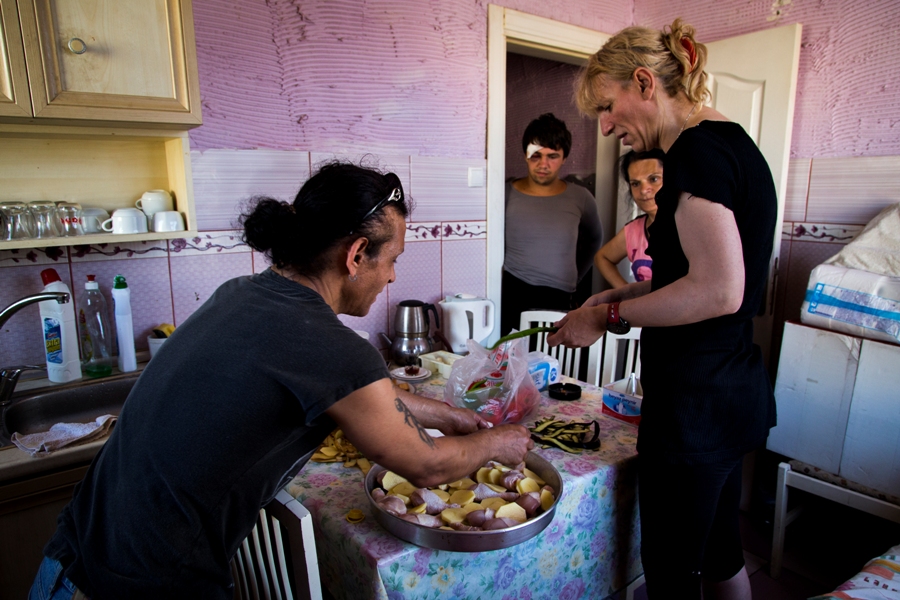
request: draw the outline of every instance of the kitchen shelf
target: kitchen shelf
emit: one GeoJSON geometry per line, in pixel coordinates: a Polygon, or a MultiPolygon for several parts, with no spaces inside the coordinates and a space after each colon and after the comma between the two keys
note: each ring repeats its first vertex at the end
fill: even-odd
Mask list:
{"type": "Polygon", "coordinates": [[[91,234],[83,236],[0,241],[0,250],[10,249],[158,240],[191,237],[198,233],[194,205],[188,133],[183,131],[93,128],[62,126],[0,124],[0,201],[16,201],[29,202],[39,200],[79,202],[83,207],[100,207],[111,214],[116,208],[132,207],[145,191],[152,189],[165,189],[172,194],[176,210],[183,214],[187,231],[131,234],[91,234]]]}

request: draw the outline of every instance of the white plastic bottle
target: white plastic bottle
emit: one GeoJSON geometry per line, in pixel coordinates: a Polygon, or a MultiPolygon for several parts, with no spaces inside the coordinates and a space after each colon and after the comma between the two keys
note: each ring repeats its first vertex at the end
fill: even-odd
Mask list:
{"type": "Polygon", "coordinates": [[[82,376],[74,308],[74,299],[67,285],[63,283],[55,269],[49,268],[41,272],[45,292],[64,292],[69,293],[70,300],[62,305],[54,300],[39,302],[48,378],[51,382],[62,383],[80,379],[82,376]]]}
{"type": "Polygon", "coordinates": [[[78,324],[79,328],[82,354],[82,370],[87,377],[103,377],[111,374],[114,361],[112,351],[112,331],[109,320],[109,315],[106,301],[95,279],[95,275],[89,274],[85,283],[84,293],[78,298],[78,324]]]}
{"type": "Polygon", "coordinates": [[[134,340],[133,324],[130,300],[130,290],[123,275],[115,275],[112,292],[115,308],[116,331],[118,347],[118,369],[122,372],[134,371],[137,367],[134,340]]]}

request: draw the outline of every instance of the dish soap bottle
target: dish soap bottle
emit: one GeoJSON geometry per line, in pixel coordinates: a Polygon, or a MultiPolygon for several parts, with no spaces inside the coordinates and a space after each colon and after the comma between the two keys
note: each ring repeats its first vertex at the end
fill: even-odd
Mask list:
{"type": "Polygon", "coordinates": [[[112,291],[113,296],[118,348],[118,369],[122,372],[129,372],[137,369],[134,342],[133,324],[130,300],[130,291],[124,276],[116,274],[112,291]]]}
{"type": "Polygon", "coordinates": [[[62,383],[80,379],[82,375],[78,349],[78,338],[76,328],[73,297],[67,285],[61,281],[56,269],[48,268],[41,272],[45,292],[65,292],[69,294],[70,301],[62,304],[52,300],[39,302],[48,378],[51,382],[62,383]]]}
{"type": "Polygon", "coordinates": [[[80,330],[80,335],[82,355],[82,370],[89,377],[95,378],[107,376],[112,373],[112,332],[108,317],[108,310],[106,301],[93,274],[88,274],[84,292],[79,300],[79,313],[78,322],[80,330]]]}

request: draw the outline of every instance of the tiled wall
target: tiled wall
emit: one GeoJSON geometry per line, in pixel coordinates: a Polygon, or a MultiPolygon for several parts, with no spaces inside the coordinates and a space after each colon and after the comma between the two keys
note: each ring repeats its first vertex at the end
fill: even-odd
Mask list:
{"type": "MultiPolygon", "coordinates": [[[[351,327],[369,332],[372,343],[381,348],[386,345],[379,333],[392,334],[392,319],[398,302],[411,298],[436,304],[444,296],[464,292],[484,296],[486,262],[485,187],[468,187],[468,169],[485,169],[485,160],[443,158],[355,156],[267,150],[213,150],[191,154],[200,234],[194,238],[154,242],[117,244],[111,235],[110,244],[0,252],[0,308],[20,297],[42,290],[40,271],[52,265],[77,296],[88,273],[95,274],[111,306],[110,291],[114,275],[124,274],[131,289],[137,350],[147,350],[146,336],[160,323],[181,324],[227,279],[264,270],[268,266],[263,256],[244,245],[233,228],[244,201],[255,195],[267,195],[289,201],[319,163],[337,158],[364,162],[397,173],[415,206],[407,227],[406,250],[397,262],[397,281],[386,288],[365,318],[341,317],[351,327]]],[[[38,306],[34,304],[16,313],[0,331],[0,366],[43,363],[38,306]]]]}
{"type": "Polygon", "coordinates": [[[789,182],[782,236],[778,288],[776,293],[774,342],[772,372],[776,372],[784,320],[800,320],[800,312],[811,270],[837,253],[862,230],[865,225],[883,209],[900,202],[900,157],[878,157],[791,159],[789,169],[789,182]]]}

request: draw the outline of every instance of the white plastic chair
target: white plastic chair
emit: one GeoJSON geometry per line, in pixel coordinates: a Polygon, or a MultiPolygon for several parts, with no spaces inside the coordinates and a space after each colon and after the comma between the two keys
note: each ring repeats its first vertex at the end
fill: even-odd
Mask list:
{"type": "MultiPolygon", "coordinates": [[[[566,347],[561,345],[554,348],[548,346],[546,332],[536,335],[536,349],[541,351],[557,359],[560,365],[560,374],[574,378],[584,380],[580,373],[581,357],[584,349],[566,347]]],[[[520,318],[520,330],[538,327],[551,326],[565,316],[566,312],[550,310],[533,310],[522,312],[520,318]]],[[[600,339],[588,351],[590,357],[595,347],[599,348],[600,339]]]]}
{"type": "Polygon", "coordinates": [[[282,489],[271,502],[259,512],[259,520],[232,560],[231,569],[235,584],[235,600],[319,600],[323,598],[311,515],[303,505],[282,489]]]}
{"type": "Polygon", "coordinates": [[[639,378],[641,369],[640,354],[640,342],[641,328],[637,327],[631,329],[627,334],[617,335],[607,332],[598,343],[591,347],[587,381],[595,385],[601,386],[626,377],[633,373],[639,378]]]}

